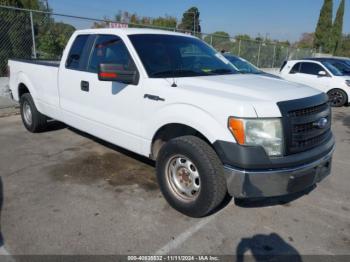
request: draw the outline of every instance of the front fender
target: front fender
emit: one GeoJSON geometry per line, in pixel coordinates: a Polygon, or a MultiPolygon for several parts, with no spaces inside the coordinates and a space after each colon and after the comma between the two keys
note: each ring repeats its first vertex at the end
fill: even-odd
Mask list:
{"type": "Polygon", "coordinates": [[[144,150],[147,150],[146,156],[150,152],[152,140],[157,131],[166,125],[171,124],[182,124],[190,127],[196,130],[206,137],[209,142],[213,143],[217,140],[236,142],[227,127],[227,123],[225,120],[221,123],[213,116],[209,113],[202,109],[188,104],[172,104],[164,107],[159,110],[153,115],[147,118],[147,124],[144,125],[145,135],[146,144],[144,150]]]}

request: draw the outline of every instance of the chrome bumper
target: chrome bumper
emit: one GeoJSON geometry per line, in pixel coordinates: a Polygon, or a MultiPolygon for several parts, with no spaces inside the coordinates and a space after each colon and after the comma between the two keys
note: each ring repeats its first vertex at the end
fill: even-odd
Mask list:
{"type": "Polygon", "coordinates": [[[331,173],[332,157],[335,147],[329,153],[320,159],[309,164],[293,168],[278,169],[270,170],[242,170],[227,166],[224,167],[227,180],[228,191],[231,196],[238,198],[255,198],[280,196],[294,193],[302,191],[321,181],[331,173]]]}

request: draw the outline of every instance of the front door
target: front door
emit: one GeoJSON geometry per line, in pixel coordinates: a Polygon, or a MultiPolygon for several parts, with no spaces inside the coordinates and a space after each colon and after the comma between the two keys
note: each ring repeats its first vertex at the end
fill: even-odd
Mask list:
{"type": "Polygon", "coordinates": [[[107,82],[98,80],[98,67],[100,63],[110,63],[117,64],[126,69],[135,68],[135,65],[128,51],[121,38],[114,35],[97,35],[85,54],[88,58],[84,66],[81,67],[79,71],[75,70],[65,70],[65,75],[61,77],[61,91],[66,99],[62,99],[62,108],[67,112],[66,117],[68,123],[96,136],[125,148],[136,152],[140,152],[140,133],[141,105],[143,98],[141,90],[138,85],[129,85],[117,82],[107,82]]]}

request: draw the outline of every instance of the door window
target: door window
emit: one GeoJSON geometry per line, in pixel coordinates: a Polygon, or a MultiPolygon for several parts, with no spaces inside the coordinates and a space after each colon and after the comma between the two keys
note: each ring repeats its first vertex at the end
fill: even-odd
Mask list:
{"type": "Polygon", "coordinates": [[[317,74],[321,71],[325,71],[325,69],[319,65],[315,63],[302,63],[300,71],[300,73],[312,75],[319,75],[317,74]]]}
{"type": "Polygon", "coordinates": [[[81,68],[83,59],[83,52],[86,46],[88,41],[89,35],[79,35],[75,40],[70,50],[68,57],[67,56],[66,67],[68,69],[74,69],[76,70],[81,68]]]}
{"type": "Polygon", "coordinates": [[[97,73],[99,64],[104,63],[108,63],[112,64],[119,65],[121,70],[135,70],[135,65],[125,45],[122,40],[118,37],[113,35],[100,35],[95,42],[88,67],[88,71],[97,73]]]}
{"type": "Polygon", "coordinates": [[[290,74],[295,74],[300,72],[300,69],[301,63],[298,63],[294,65],[290,72],[290,74]]]}

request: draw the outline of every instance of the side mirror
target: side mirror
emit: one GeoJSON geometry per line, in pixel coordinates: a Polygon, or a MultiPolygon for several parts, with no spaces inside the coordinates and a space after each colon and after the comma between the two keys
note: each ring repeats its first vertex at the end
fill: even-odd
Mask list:
{"type": "Polygon", "coordinates": [[[319,77],[324,77],[328,76],[327,72],[325,71],[319,71],[318,74],[319,77]]]}
{"type": "Polygon", "coordinates": [[[111,81],[120,82],[126,84],[130,84],[137,85],[139,80],[139,76],[137,70],[125,70],[122,65],[114,64],[100,64],[99,66],[98,75],[98,79],[101,81],[111,81]]]}

